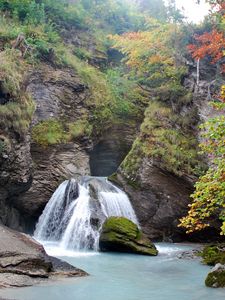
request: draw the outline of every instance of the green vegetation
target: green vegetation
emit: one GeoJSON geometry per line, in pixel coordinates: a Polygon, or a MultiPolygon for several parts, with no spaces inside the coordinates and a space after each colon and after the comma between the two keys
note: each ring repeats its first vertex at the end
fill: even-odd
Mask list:
{"type": "Polygon", "coordinates": [[[138,174],[137,172],[144,157],[151,157],[152,163],[162,168],[179,176],[182,176],[182,174],[197,175],[201,174],[202,170],[204,169],[204,165],[201,161],[200,155],[198,153],[198,142],[191,132],[188,128],[193,121],[193,116],[186,115],[187,120],[184,124],[184,119],[183,119],[180,127],[176,126],[181,122],[176,122],[176,114],[173,112],[171,107],[155,100],[151,102],[145,112],[145,118],[141,126],[140,134],[122,165],[125,172],[136,179],[138,174]]]}
{"type": "Polygon", "coordinates": [[[152,164],[180,176],[185,174],[191,176],[199,176],[204,169],[198,150],[198,140],[193,134],[193,128],[198,124],[198,117],[197,110],[193,104],[193,95],[182,86],[182,78],[187,74],[187,68],[179,62],[183,54],[179,51],[184,48],[184,32],[178,25],[170,23],[164,23],[154,20],[148,20],[149,29],[144,31],[128,33],[111,36],[114,47],[122,52],[125,56],[124,60],[129,69],[129,76],[144,90],[148,93],[150,100],[147,108],[145,112],[145,119],[141,126],[140,133],[133,146],[130,152],[122,164],[123,171],[133,183],[138,181],[138,171],[145,158],[151,159],[152,164]]]}
{"type": "MultiPolygon", "coordinates": [[[[162,1],[138,1],[140,6],[131,5],[128,1],[114,0],[78,0],[73,2],[66,0],[0,0],[0,64],[1,95],[6,95],[6,102],[0,106],[1,130],[6,131],[14,130],[20,136],[25,134],[29,128],[35,105],[26,90],[25,82],[28,71],[48,62],[53,67],[73,70],[88,88],[87,96],[83,103],[91,113],[70,121],[63,117],[47,120],[36,125],[32,132],[33,141],[44,146],[70,142],[85,137],[101,136],[101,132],[119,121],[141,120],[145,111],[144,120],[140,128],[140,132],[130,152],[122,164],[122,169],[129,183],[135,187],[139,186],[138,178],[140,167],[147,160],[161,168],[179,176],[200,176],[205,169],[194,132],[196,131],[199,119],[192,93],[182,86],[188,70],[184,63],[184,57],[187,53],[187,44],[193,41],[194,31],[210,30],[210,21],[202,26],[187,26],[182,23],[182,16],[171,0],[166,8],[162,1]],[[23,35],[25,44],[15,46],[17,37],[23,35]],[[110,47],[118,54],[118,60],[113,60],[109,51],[110,47]],[[69,34],[73,35],[70,41],[69,34]]],[[[180,221],[189,232],[207,227],[215,217],[221,221],[221,234],[225,233],[224,198],[225,193],[224,178],[224,116],[210,120],[202,127],[203,139],[201,146],[203,154],[209,156],[210,168],[200,179],[196,186],[196,191],[192,196],[193,202],[188,216],[180,221]]],[[[219,61],[224,55],[224,10],[218,10],[218,25],[213,34],[206,34],[196,40],[200,47],[191,45],[189,47],[194,58],[202,58],[209,54],[215,60],[219,61]]]]}
{"type": "Polygon", "coordinates": [[[102,231],[100,237],[100,247],[101,251],[111,251],[124,252],[155,256],[159,253],[154,245],[154,244],[149,241],[146,237],[139,229],[137,225],[131,221],[123,217],[109,217],[105,222],[102,227],[102,231]]]}
{"type": "Polygon", "coordinates": [[[5,51],[0,53],[0,59],[1,65],[0,76],[2,83],[2,89],[5,94],[9,93],[11,97],[15,99],[20,97],[19,96],[21,91],[21,86],[23,78],[23,74],[25,70],[25,66],[19,59],[19,55],[17,51],[13,49],[8,49],[5,51]]]}
{"type": "Polygon", "coordinates": [[[203,263],[207,264],[208,265],[213,266],[219,263],[221,264],[225,264],[225,244],[217,244],[215,245],[211,245],[204,247],[203,251],[200,254],[200,255],[203,259],[203,263]]]}
{"type": "Polygon", "coordinates": [[[34,105],[32,99],[28,94],[23,91],[22,87],[23,73],[25,72],[26,66],[19,58],[19,55],[17,51],[12,49],[9,49],[5,51],[0,53],[0,58],[1,68],[0,72],[1,88],[5,95],[9,94],[11,98],[11,101],[4,105],[0,105],[0,111],[1,127],[6,130],[13,129],[20,134],[24,134],[27,130],[29,126],[34,109],[34,105]]]}
{"type": "Polygon", "coordinates": [[[78,120],[73,123],[66,123],[59,120],[53,119],[48,119],[50,120],[43,121],[34,126],[32,130],[32,137],[33,141],[42,146],[45,147],[57,144],[69,142],[85,136],[90,136],[92,131],[92,125],[89,124],[87,120],[83,119],[78,120]]]}
{"type": "MultiPolygon", "coordinates": [[[[3,63],[0,75],[4,79],[3,86],[4,90],[10,94],[10,103],[0,108],[0,114],[3,115],[4,124],[17,130],[28,128],[31,116],[34,108],[29,96],[21,93],[21,87],[25,77],[26,71],[30,66],[36,66],[42,61],[47,61],[58,67],[67,67],[72,68],[89,88],[89,98],[85,100],[92,113],[91,124],[77,123],[71,124],[67,130],[67,120],[58,120],[66,132],[74,138],[84,134],[89,135],[93,132],[96,136],[109,126],[119,117],[123,116],[128,117],[140,114],[140,110],[135,104],[143,97],[140,91],[126,79],[124,75],[113,70],[104,72],[88,63],[94,54],[85,46],[77,47],[65,45],[61,31],[67,31],[69,26],[78,30],[82,30],[87,44],[90,38],[95,46],[99,56],[106,57],[107,32],[127,31],[132,23],[129,18],[139,18],[144,20],[143,16],[135,15],[132,9],[128,9],[128,5],[121,5],[117,0],[109,1],[107,8],[104,0],[97,3],[91,1],[77,1],[75,5],[63,0],[59,1],[47,0],[36,1],[32,0],[14,1],[0,0],[0,20],[1,24],[0,31],[0,40],[4,49],[1,53],[1,59],[3,63]],[[24,58],[21,58],[22,50],[19,46],[18,50],[9,49],[21,32],[25,36],[26,42],[29,48],[24,58]],[[97,19],[99,11],[105,12],[97,19]],[[91,25],[91,31],[84,33],[91,25]],[[103,23],[107,27],[102,30],[103,23]],[[129,94],[129,88],[134,92],[129,94]],[[120,19],[114,19],[115,15],[120,19]],[[118,83],[122,79],[122,84],[118,83]],[[114,73],[113,78],[110,74],[114,73]]],[[[67,140],[59,127],[47,121],[34,130],[35,141],[45,145],[58,143],[67,140]],[[40,138],[41,131],[45,133],[45,138],[40,138]],[[60,134],[55,134],[58,129],[60,134]]]]}
{"type": "Polygon", "coordinates": [[[69,136],[71,139],[75,139],[84,136],[88,136],[89,138],[92,132],[93,128],[91,124],[89,124],[87,120],[79,120],[73,123],[71,123],[68,125],[69,129],[69,133],[68,131],[69,136]]]}
{"type": "Polygon", "coordinates": [[[208,275],[205,281],[206,286],[216,288],[221,288],[225,287],[225,269],[221,266],[216,269],[217,270],[212,270],[208,275]]]}
{"type": "Polygon", "coordinates": [[[195,191],[191,196],[194,200],[190,207],[190,209],[187,217],[181,219],[181,226],[185,227],[189,233],[195,230],[201,230],[209,226],[217,216],[221,223],[221,234],[225,234],[225,215],[224,211],[225,207],[225,166],[225,162],[224,158],[225,152],[225,142],[224,138],[225,134],[225,117],[222,115],[211,119],[201,126],[203,142],[201,144],[202,151],[210,157],[211,161],[211,165],[206,174],[201,177],[195,186],[195,191]]]}
{"type": "Polygon", "coordinates": [[[124,70],[116,68],[112,69],[108,69],[106,75],[107,81],[110,86],[112,90],[112,94],[115,99],[114,114],[121,118],[132,117],[140,118],[143,114],[144,109],[146,105],[147,98],[147,94],[143,91],[137,86],[135,81],[127,78],[126,73],[124,76],[124,70]]]}
{"type": "Polygon", "coordinates": [[[55,120],[50,120],[41,122],[33,128],[32,133],[32,138],[36,143],[46,147],[47,146],[65,142],[66,140],[66,134],[62,125],[59,121],[55,120]]]}

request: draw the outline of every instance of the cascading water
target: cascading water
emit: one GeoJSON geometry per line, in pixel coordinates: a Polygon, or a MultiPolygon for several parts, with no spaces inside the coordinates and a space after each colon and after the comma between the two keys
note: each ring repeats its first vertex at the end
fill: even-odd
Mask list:
{"type": "Polygon", "coordinates": [[[122,191],[104,178],[83,177],[79,184],[73,179],[63,182],[57,189],[46,206],[37,224],[34,236],[37,240],[44,241],[55,241],[59,242],[59,246],[64,249],[81,250],[98,249],[99,238],[101,227],[106,218],[113,216],[123,216],[138,224],[137,218],[127,195],[122,191]]]}

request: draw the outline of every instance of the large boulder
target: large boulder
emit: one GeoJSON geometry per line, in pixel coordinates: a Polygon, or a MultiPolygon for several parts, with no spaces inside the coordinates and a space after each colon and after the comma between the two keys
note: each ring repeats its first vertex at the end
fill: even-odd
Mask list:
{"type": "Polygon", "coordinates": [[[206,286],[215,288],[220,287],[225,287],[225,243],[216,243],[218,244],[213,244],[206,246],[200,254],[201,255],[203,259],[203,263],[214,267],[208,275],[205,281],[206,286]]]}
{"type": "Polygon", "coordinates": [[[122,252],[140,254],[144,255],[157,256],[158,252],[155,246],[141,231],[136,224],[129,220],[123,217],[109,217],[103,225],[100,237],[99,246],[101,251],[105,252],[107,251],[122,252]]]}
{"type": "Polygon", "coordinates": [[[47,255],[43,247],[29,236],[12,230],[4,226],[0,226],[0,288],[5,287],[17,287],[30,286],[40,282],[41,281],[46,281],[51,278],[66,277],[78,277],[88,275],[85,272],[72,266],[65,262],[47,255]]]}
{"type": "Polygon", "coordinates": [[[208,275],[205,281],[206,286],[215,288],[224,287],[225,287],[225,265],[220,264],[216,264],[216,265],[211,271],[208,275]]]}

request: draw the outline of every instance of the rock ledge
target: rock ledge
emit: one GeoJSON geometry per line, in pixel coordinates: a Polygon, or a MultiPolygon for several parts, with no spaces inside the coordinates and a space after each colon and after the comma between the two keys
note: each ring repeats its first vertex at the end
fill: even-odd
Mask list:
{"type": "Polygon", "coordinates": [[[0,288],[9,287],[21,287],[30,286],[49,279],[71,277],[78,277],[87,275],[87,273],[70,265],[67,263],[58,259],[47,255],[42,245],[37,242],[29,236],[12,230],[4,226],[0,226],[0,288]]]}

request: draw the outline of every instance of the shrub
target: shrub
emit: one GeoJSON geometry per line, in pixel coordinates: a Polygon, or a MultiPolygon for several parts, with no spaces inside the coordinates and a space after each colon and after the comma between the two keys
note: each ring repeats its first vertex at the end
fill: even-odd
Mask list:
{"type": "Polygon", "coordinates": [[[32,132],[32,139],[38,144],[42,146],[46,147],[50,145],[53,145],[65,142],[67,139],[66,133],[64,130],[62,123],[59,121],[54,119],[50,119],[50,120],[43,121],[33,127],[32,132]]]}
{"type": "Polygon", "coordinates": [[[84,136],[88,136],[89,138],[92,132],[93,128],[91,124],[89,124],[87,120],[79,120],[73,123],[69,123],[68,125],[69,131],[68,129],[68,134],[70,138],[71,139],[75,139],[84,136]]]}
{"type": "Polygon", "coordinates": [[[183,128],[175,127],[172,121],[174,114],[170,107],[155,101],[151,101],[145,112],[145,119],[141,126],[140,136],[137,139],[133,146],[131,151],[125,160],[122,166],[127,173],[136,174],[139,167],[144,157],[151,157],[153,163],[162,168],[179,176],[184,174],[195,175],[199,175],[204,168],[204,164],[200,160],[198,152],[198,141],[191,133],[183,131],[185,130],[183,128]]]}
{"type": "Polygon", "coordinates": [[[2,82],[2,87],[6,93],[9,93],[12,97],[17,98],[20,94],[21,86],[23,78],[23,73],[25,69],[25,64],[22,63],[19,58],[19,52],[16,50],[12,49],[8,49],[5,51],[0,53],[0,63],[1,67],[0,72],[0,79],[2,82]]]}

